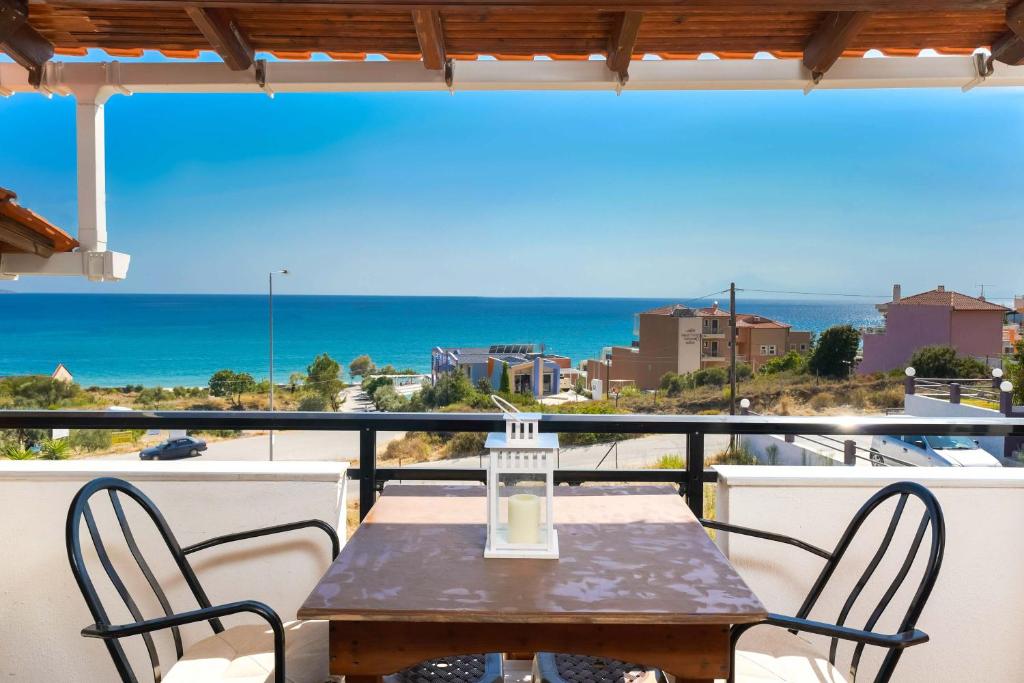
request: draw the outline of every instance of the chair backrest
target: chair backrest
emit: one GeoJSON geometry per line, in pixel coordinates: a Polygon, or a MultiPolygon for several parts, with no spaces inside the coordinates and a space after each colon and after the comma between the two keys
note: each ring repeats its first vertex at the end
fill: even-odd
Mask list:
{"type": "MultiPolygon", "coordinates": [[[[914,629],[935,584],[943,557],[945,538],[944,520],[940,505],[932,493],[922,485],[911,482],[896,482],[878,491],[859,509],[844,532],[836,547],[804,601],[796,616],[807,618],[866,521],[886,501],[897,498],[893,513],[878,548],[859,577],[834,623],[843,626],[866,585],[890,549],[902,516],[911,497],[918,499],[923,505],[924,511],[915,531],[903,562],[862,628],[870,632],[874,629],[899,591],[922,549],[925,536],[930,536],[923,573],[897,630],[902,632],[914,629]]],[[[902,649],[888,649],[875,679],[876,683],[882,683],[890,679],[902,653],[902,649]]],[[[864,648],[863,642],[855,645],[849,673],[855,678],[864,648]]],[[[839,641],[833,637],[828,658],[834,666],[839,641]]]]}
{"type": "MultiPolygon", "coordinates": [[[[160,512],[152,501],[133,485],[117,478],[99,478],[88,483],[79,490],[71,503],[66,524],[66,546],[72,571],[95,622],[100,626],[112,626],[111,622],[98,594],[83,557],[81,528],[83,519],[100,565],[134,620],[139,623],[145,619],[111,561],[100,534],[89,500],[97,493],[106,492],[126,544],[166,616],[171,616],[173,612],[166,595],[141,551],[128,522],[121,499],[121,494],[135,501],[148,516],[155,526],[200,608],[212,606],[181,548],[160,512]]],[[[105,642],[121,679],[127,683],[137,683],[137,679],[120,641],[109,639],[105,642]]],[[[159,683],[162,675],[159,657],[152,636],[146,633],[142,635],[152,666],[154,682],[159,683]]],[[[182,656],[182,643],[179,629],[175,627],[171,629],[178,659],[182,656]]],[[[215,633],[225,630],[219,619],[210,619],[209,623],[215,633]]]]}

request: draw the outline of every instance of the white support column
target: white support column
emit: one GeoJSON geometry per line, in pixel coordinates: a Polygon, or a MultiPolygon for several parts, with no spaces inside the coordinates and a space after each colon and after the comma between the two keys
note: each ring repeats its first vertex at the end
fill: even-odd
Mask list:
{"type": "Polygon", "coordinates": [[[76,132],[78,211],[78,238],[83,252],[102,252],[107,250],[106,199],[105,182],[105,146],[104,105],[109,96],[101,92],[76,93],[76,132]]]}

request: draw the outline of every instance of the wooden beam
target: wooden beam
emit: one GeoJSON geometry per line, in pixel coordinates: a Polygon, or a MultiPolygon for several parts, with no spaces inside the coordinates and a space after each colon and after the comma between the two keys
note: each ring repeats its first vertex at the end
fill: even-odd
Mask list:
{"type": "Polygon", "coordinates": [[[412,15],[424,65],[427,69],[440,70],[444,68],[447,57],[440,12],[433,9],[413,9],[412,15]]]}
{"type": "Polygon", "coordinates": [[[231,11],[227,9],[186,6],[185,10],[206,39],[231,70],[239,71],[247,69],[253,64],[254,50],[248,38],[235,19],[231,11]]]}
{"type": "Polygon", "coordinates": [[[28,21],[28,7],[27,0],[0,0],[0,43],[3,43],[28,21]]]}
{"type": "Polygon", "coordinates": [[[0,252],[27,253],[49,258],[55,252],[54,245],[52,240],[25,227],[5,216],[0,215],[0,244],[8,247],[0,246],[0,252]]]}
{"type": "Polygon", "coordinates": [[[53,45],[28,24],[28,5],[26,0],[0,0],[0,51],[6,52],[16,62],[29,71],[30,82],[37,87],[41,83],[43,66],[54,54],[53,45]]]}
{"type": "Polygon", "coordinates": [[[607,67],[624,79],[628,77],[628,68],[635,45],[639,28],[643,18],[643,12],[627,11],[618,14],[613,25],[607,52],[607,67]]]}
{"type": "Polygon", "coordinates": [[[829,70],[867,22],[871,15],[870,12],[857,11],[859,12],[829,12],[807,42],[804,49],[803,62],[816,81],[829,70]]]}
{"type": "MultiPolygon", "coordinates": [[[[691,9],[721,10],[724,0],[607,0],[597,3],[592,0],[286,0],[200,0],[203,7],[231,7],[241,9],[287,9],[293,11],[300,9],[351,9],[406,11],[425,8],[438,10],[461,9],[490,10],[494,9],[553,10],[592,10],[596,5],[605,11],[683,11],[691,9]]],[[[800,11],[817,12],[840,11],[934,12],[943,11],[1003,11],[1007,0],[732,0],[728,6],[729,11],[774,12],[800,11]]],[[[81,8],[140,7],[181,8],[195,3],[199,0],[60,0],[60,6],[81,8]]]]}
{"type": "Polygon", "coordinates": [[[992,46],[992,58],[997,61],[1011,65],[1024,65],[1024,2],[1020,2],[1006,10],[1006,23],[1009,30],[994,42],[992,46]]]}

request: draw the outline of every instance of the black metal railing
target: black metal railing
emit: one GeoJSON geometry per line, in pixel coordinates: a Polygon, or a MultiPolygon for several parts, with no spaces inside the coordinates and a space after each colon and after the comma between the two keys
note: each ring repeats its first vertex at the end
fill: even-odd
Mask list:
{"type": "MultiPolygon", "coordinates": [[[[621,470],[557,469],[555,483],[578,484],[593,482],[676,483],[696,516],[703,515],[703,483],[717,481],[717,472],[705,469],[704,436],[711,434],[738,435],[950,435],[1024,438],[1024,418],[975,418],[963,419],[903,417],[805,417],[733,416],[544,414],[539,422],[541,432],[568,433],[672,434],[687,436],[685,469],[627,469],[621,470]]],[[[464,432],[505,431],[501,413],[358,413],[195,411],[80,411],[0,410],[0,429],[137,429],[358,431],[359,435],[359,466],[348,471],[349,478],[360,481],[360,518],[365,516],[385,483],[396,480],[437,481],[485,481],[485,471],[480,468],[440,468],[418,467],[377,468],[376,437],[379,431],[464,432]]]]}

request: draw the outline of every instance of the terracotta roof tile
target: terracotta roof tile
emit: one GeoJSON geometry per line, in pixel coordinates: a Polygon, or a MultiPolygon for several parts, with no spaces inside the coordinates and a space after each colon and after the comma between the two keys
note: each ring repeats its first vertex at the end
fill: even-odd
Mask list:
{"type": "Polygon", "coordinates": [[[955,310],[968,311],[1010,311],[1006,307],[981,299],[950,290],[934,289],[923,293],[901,298],[899,302],[892,301],[887,305],[914,305],[951,307],[955,310]]]}
{"type": "MultiPolygon", "coordinates": [[[[16,200],[18,196],[12,191],[0,187],[0,218],[16,225],[39,236],[41,242],[56,252],[69,252],[79,245],[78,241],[65,232],[34,212],[19,205],[16,200]]],[[[0,253],[23,252],[27,249],[5,243],[0,236],[0,253]]]]}

